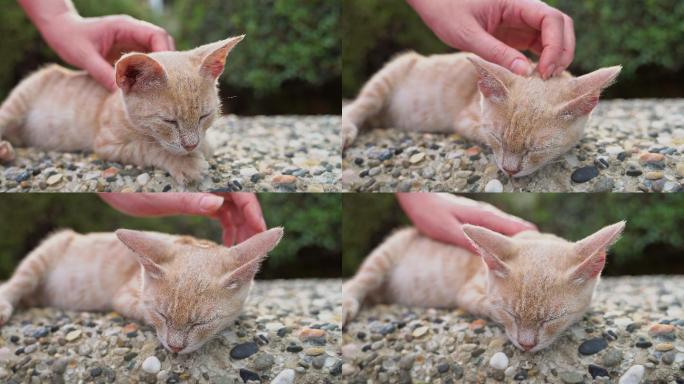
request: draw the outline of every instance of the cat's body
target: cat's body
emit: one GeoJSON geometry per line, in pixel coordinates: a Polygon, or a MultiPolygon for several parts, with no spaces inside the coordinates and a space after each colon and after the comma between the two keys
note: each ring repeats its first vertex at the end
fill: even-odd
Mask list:
{"type": "Polygon", "coordinates": [[[391,61],[370,79],[353,102],[342,109],[342,146],[349,146],[363,127],[392,127],[409,131],[457,133],[467,139],[489,145],[493,150],[498,168],[514,177],[529,175],[545,164],[567,151],[579,142],[590,113],[596,105],[601,90],[611,84],[620,71],[619,67],[605,68],[575,79],[566,72],[544,81],[536,71],[527,77],[518,76],[497,65],[482,60],[472,54],[458,53],[425,57],[415,53],[405,53],[391,61]]]}
{"type": "Polygon", "coordinates": [[[605,259],[605,250],[620,234],[625,223],[619,223],[608,227],[577,243],[572,243],[550,234],[526,231],[509,238],[480,227],[465,225],[464,231],[481,253],[482,258],[462,248],[429,239],[411,227],[394,233],[368,256],[355,276],[343,286],[343,322],[348,323],[355,317],[364,301],[394,303],[410,306],[446,308],[461,308],[475,315],[488,317],[503,325],[511,341],[520,349],[537,351],[550,345],[558,334],[581,317],[589,305],[605,259]]]}
{"type": "Polygon", "coordinates": [[[10,279],[0,286],[0,325],[9,319],[16,305],[35,306],[47,306],[80,311],[115,311],[129,318],[147,322],[155,327],[160,340],[167,349],[180,353],[188,353],[197,349],[216,334],[231,324],[241,310],[261,261],[279,241],[283,233],[282,229],[276,228],[255,236],[232,248],[226,248],[208,241],[185,236],[177,236],[151,232],[120,230],[115,233],[98,233],[83,235],[70,231],[62,231],[50,236],[24,259],[10,279]]]}
{"type": "Polygon", "coordinates": [[[143,166],[154,166],[166,170],[181,184],[200,179],[209,166],[205,158],[212,156],[212,149],[205,139],[206,131],[220,114],[220,103],[216,83],[223,70],[228,53],[243,37],[237,37],[184,52],[159,52],[147,54],[132,53],[121,58],[116,65],[118,91],[112,94],[84,72],[68,70],[57,65],[50,65],[30,75],[17,86],[0,108],[0,161],[12,161],[15,155],[12,145],[28,146],[57,151],[93,151],[102,159],[143,166]]]}

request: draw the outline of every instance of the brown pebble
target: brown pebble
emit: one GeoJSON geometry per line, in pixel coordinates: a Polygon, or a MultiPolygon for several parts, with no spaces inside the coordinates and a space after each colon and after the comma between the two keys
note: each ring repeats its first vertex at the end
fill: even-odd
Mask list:
{"type": "Polygon", "coordinates": [[[673,332],[674,332],[675,328],[673,325],[669,324],[661,324],[657,323],[659,324],[654,324],[649,330],[648,332],[650,336],[657,336],[669,334],[673,332]]]}
{"type": "Polygon", "coordinates": [[[294,176],[290,175],[277,175],[272,178],[272,184],[277,185],[287,185],[294,184],[297,180],[298,179],[294,176]]]}
{"type": "Polygon", "coordinates": [[[308,328],[304,328],[299,334],[299,338],[301,341],[305,341],[318,338],[325,337],[326,333],[324,330],[318,329],[308,328]]]}
{"type": "Polygon", "coordinates": [[[111,167],[107,169],[103,171],[102,170],[101,176],[106,179],[107,178],[112,177],[118,174],[119,170],[118,169],[114,167],[111,167]]]}
{"type": "Polygon", "coordinates": [[[657,163],[663,161],[665,157],[663,154],[657,153],[652,153],[646,152],[648,153],[643,153],[639,158],[640,162],[645,163],[657,163]]]}

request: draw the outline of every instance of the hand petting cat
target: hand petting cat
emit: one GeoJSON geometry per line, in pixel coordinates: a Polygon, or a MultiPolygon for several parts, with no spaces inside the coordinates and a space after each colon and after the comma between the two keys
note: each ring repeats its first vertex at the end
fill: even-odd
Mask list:
{"type": "Polygon", "coordinates": [[[120,56],[122,52],[154,52],[175,50],[174,40],[164,29],[149,23],[135,19],[126,15],[119,15],[94,18],[83,18],[79,16],[70,0],[19,0],[20,4],[40,32],[46,42],[65,62],[85,70],[99,83],[112,92],[116,90],[113,64],[120,56]]]}
{"type": "Polygon", "coordinates": [[[539,63],[539,70],[544,79],[561,74],[570,64],[574,58],[575,42],[573,19],[558,10],[538,0],[407,0],[433,32],[446,44],[458,49],[474,53],[486,60],[502,66],[519,75],[528,75],[532,69],[530,62],[520,51],[528,50],[540,56],[539,63]]]}
{"type": "Polygon", "coordinates": [[[522,219],[503,212],[491,205],[481,202],[454,195],[437,193],[397,193],[397,198],[404,211],[418,230],[424,235],[435,240],[456,245],[469,250],[474,253],[478,252],[467,237],[462,229],[463,224],[472,224],[487,228],[499,233],[510,236],[526,230],[538,230],[535,225],[522,219]]]}
{"type": "Polygon", "coordinates": [[[221,223],[223,230],[223,243],[229,247],[235,244],[241,243],[254,235],[266,230],[266,224],[258,201],[255,194],[249,193],[225,193],[221,194],[199,193],[138,193],[132,194],[110,193],[101,193],[100,197],[113,208],[125,214],[141,217],[183,215],[194,215],[214,218],[221,223]]]}

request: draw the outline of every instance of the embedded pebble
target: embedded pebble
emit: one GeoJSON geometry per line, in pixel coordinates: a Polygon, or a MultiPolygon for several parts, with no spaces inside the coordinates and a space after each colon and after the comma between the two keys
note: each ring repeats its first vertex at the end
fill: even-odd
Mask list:
{"type": "Polygon", "coordinates": [[[149,357],[145,359],[142,365],[142,369],[146,372],[151,374],[155,374],[161,370],[161,363],[157,357],[155,356],[149,356],[149,357]]]}
{"type": "Polygon", "coordinates": [[[485,186],[484,191],[490,193],[498,193],[503,192],[503,184],[497,179],[491,179],[485,186]]]}
{"type": "Polygon", "coordinates": [[[644,376],[645,369],[643,365],[634,365],[629,368],[619,379],[618,384],[639,384],[644,376]]]}
{"type": "Polygon", "coordinates": [[[491,367],[498,370],[504,370],[507,368],[509,361],[507,356],[502,352],[496,352],[491,358],[489,362],[490,367],[491,367]]]}
{"type": "Polygon", "coordinates": [[[607,341],[603,338],[595,338],[588,340],[584,341],[578,348],[580,354],[585,355],[592,355],[597,353],[606,348],[608,345],[607,341]]]}
{"type": "Polygon", "coordinates": [[[72,341],[76,340],[81,336],[82,332],[83,331],[77,330],[75,330],[68,333],[67,333],[65,337],[66,341],[72,341]]]}
{"type": "Polygon", "coordinates": [[[59,183],[62,179],[63,175],[61,174],[56,174],[47,178],[46,182],[48,186],[53,186],[59,183]]]}
{"type": "Polygon", "coordinates": [[[573,182],[578,183],[585,183],[599,175],[598,169],[594,166],[586,166],[588,167],[583,167],[576,170],[571,174],[571,178],[573,182]]]}
{"type": "Polygon", "coordinates": [[[294,381],[295,375],[295,371],[292,369],[286,369],[282,371],[276,376],[274,378],[271,382],[271,384],[292,384],[294,381]]]}
{"type": "Polygon", "coordinates": [[[424,326],[423,327],[419,327],[414,330],[412,334],[413,336],[414,337],[419,338],[427,334],[429,330],[429,328],[424,326]]]}

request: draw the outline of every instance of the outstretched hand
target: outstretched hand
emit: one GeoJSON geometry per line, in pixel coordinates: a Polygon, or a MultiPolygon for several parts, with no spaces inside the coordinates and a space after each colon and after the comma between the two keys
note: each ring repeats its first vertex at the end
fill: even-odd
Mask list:
{"type": "Polygon", "coordinates": [[[558,10],[538,0],[407,0],[423,20],[444,43],[458,49],[474,53],[486,60],[502,66],[519,75],[528,75],[532,68],[528,60],[520,51],[528,50],[540,56],[538,69],[544,79],[559,74],[567,68],[574,58],[575,38],[573,22],[571,18],[558,10]]]}
{"type": "Polygon", "coordinates": [[[111,206],[120,212],[134,216],[145,217],[183,215],[196,215],[214,218],[220,222],[223,229],[223,242],[227,247],[241,242],[256,234],[266,230],[266,224],[258,201],[255,194],[249,193],[223,193],[219,194],[201,193],[137,193],[133,194],[119,193],[103,193],[99,196],[111,206]]]}
{"type": "Polygon", "coordinates": [[[404,211],[411,220],[416,228],[423,234],[433,239],[465,248],[474,253],[478,252],[465,235],[462,229],[462,224],[471,224],[481,226],[509,236],[527,230],[537,230],[535,225],[522,219],[503,212],[492,205],[462,197],[443,193],[398,193],[397,198],[404,211]]]}

